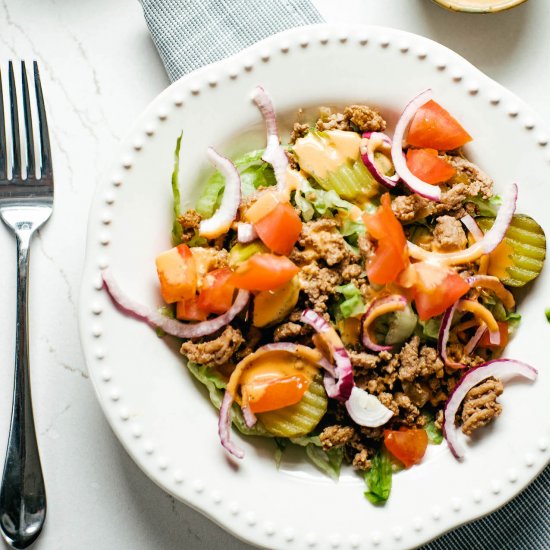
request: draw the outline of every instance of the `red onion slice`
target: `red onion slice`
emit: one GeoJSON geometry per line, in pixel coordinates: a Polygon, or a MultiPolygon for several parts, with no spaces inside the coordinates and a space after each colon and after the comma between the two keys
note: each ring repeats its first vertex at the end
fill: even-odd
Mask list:
{"type": "Polygon", "coordinates": [[[491,377],[495,377],[504,382],[516,376],[523,377],[531,381],[535,380],[538,374],[536,369],[531,366],[516,360],[506,359],[496,359],[483,364],[466,372],[453,390],[445,406],[444,415],[445,419],[443,428],[443,432],[452,453],[457,459],[462,459],[465,454],[465,448],[458,436],[459,431],[455,424],[456,414],[467,393],[474,387],[484,380],[491,377]]]}
{"type": "Polygon", "coordinates": [[[395,129],[391,151],[392,159],[396,173],[407,187],[413,192],[427,199],[435,201],[440,201],[441,197],[441,189],[436,185],[432,185],[423,181],[414,175],[408,168],[405,157],[403,153],[403,149],[405,134],[410,123],[419,108],[432,99],[432,91],[429,89],[419,94],[408,103],[398,121],[395,129]]]}
{"type": "Polygon", "coordinates": [[[230,323],[246,306],[249,300],[250,292],[240,289],[235,300],[228,312],[209,320],[197,323],[184,323],[167,317],[137,302],[126,296],[120,288],[109,270],[104,270],[101,274],[104,286],[115,305],[125,313],[154,327],[159,328],[168,334],[179,338],[192,339],[212,334],[230,323]]]}
{"type": "Polygon", "coordinates": [[[445,364],[446,365],[452,368],[460,369],[465,368],[465,365],[450,360],[447,355],[447,344],[454,314],[457,308],[458,302],[455,302],[452,306],[445,311],[442,319],[438,336],[438,342],[437,347],[438,353],[445,364]]]}
{"type": "Polygon", "coordinates": [[[277,187],[280,192],[287,192],[286,176],[289,163],[284,149],[281,147],[278,133],[275,110],[270,96],[261,86],[257,86],[253,93],[252,99],[260,111],[266,123],[267,137],[267,146],[262,158],[266,162],[272,165],[277,183],[277,187]]]}
{"type": "Polygon", "coordinates": [[[409,254],[412,258],[423,261],[440,262],[449,265],[456,265],[473,262],[482,255],[491,253],[500,243],[504,238],[511,221],[516,208],[518,188],[514,182],[508,189],[503,199],[503,203],[499,210],[493,225],[481,239],[466,249],[454,252],[440,253],[427,251],[413,243],[408,241],[409,254]]]}
{"type": "Polygon", "coordinates": [[[240,176],[236,167],[229,159],[220,155],[211,147],[209,147],[207,153],[209,160],[222,175],[225,180],[225,186],[222,200],[219,207],[212,217],[200,221],[199,232],[201,236],[211,239],[218,237],[228,231],[236,217],[241,200],[241,183],[240,176]]]}
{"type": "Polygon", "coordinates": [[[376,181],[389,189],[393,189],[399,181],[399,176],[397,172],[392,176],[387,176],[376,167],[375,156],[375,151],[382,151],[386,156],[391,156],[391,149],[392,143],[390,138],[386,134],[379,132],[369,132],[362,135],[367,141],[366,146],[361,146],[361,157],[365,165],[376,181]]]}
{"type": "Polygon", "coordinates": [[[311,326],[323,339],[327,346],[330,350],[335,364],[335,378],[328,373],[325,374],[325,388],[329,396],[344,402],[349,398],[354,384],[352,364],[348,354],[340,338],[333,327],[317,313],[311,309],[307,309],[302,312],[301,321],[311,326]]]}
{"type": "Polygon", "coordinates": [[[488,328],[485,324],[481,324],[477,329],[473,336],[468,342],[464,348],[464,355],[470,355],[474,351],[481,338],[488,328]]]}
{"type": "Polygon", "coordinates": [[[392,411],[381,403],[377,397],[355,386],[354,386],[351,393],[350,398],[346,401],[345,405],[349,415],[358,425],[368,427],[378,427],[387,423],[393,415],[392,411]]]}
{"type": "Polygon", "coordinates": [[[483,232],[475,220],[470,214],[467,214],[460,219],[464,225],[472,235],[476,241],[482,240],[484,236],[483,232]]]}
{"type": "Polygon", "coordinates": [[[237,225],[237,238],[238,242],[244,244],[249,243],[257,239],[258,239],[258,235],[253,225],[249,223],[239,222],[237,225]]]}
{"type": "Polygon", "coordinates": [[[361,339],[364,346],[369,349],[377,352],[391,350],[393,346],[385,345],[381,345],[374,342],[371,338],[369,332],[369,328],[373,321],[380,315],[398,310],[403,310],[407,305],[407,301],[405,297],[400,295],[390,295],[373,301],[364,315],[361,322],[361,339]],[[393,304],[396,308],[380,313],[380,309],[393,304]]]}
{"type": "Polygon", "coordinates": [[[219,411],[218,428],[218,432],[221,444],[228,452],[237,458],[242,459],[244,456],[244,452],[233,443],[230,438],[231,422],[231,410],[233,402],[233,397],[229,391],[225,391],[224,397],[219,411]]]}
{"type": "Polygon", "coordinates": [[[241,408],[246,426],[249,428],[253,428],[257,421],[257,419],[254,413],[251,409],[250,406],[246,406],[241,408]]]}

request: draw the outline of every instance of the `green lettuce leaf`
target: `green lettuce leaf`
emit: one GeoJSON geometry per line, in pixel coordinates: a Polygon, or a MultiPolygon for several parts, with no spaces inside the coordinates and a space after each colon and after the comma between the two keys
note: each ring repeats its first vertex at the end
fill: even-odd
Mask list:
{"type": "Polygon", "coordinates": [[[368,489],[364,494],[367,499],[373,504],[378,505],[386,502],[390,495],[392,483],[392,462],[386,449],[381,449],[373,458],[371,462],[371,469],[364,474],[364,478],[368,489]]]}
{"type": "Polygon", "coordinates": [[[352,208],[353,204],[343,199],[333,190],[327,191],[313,187],[309,181],[304,179],[295,194],[294,199],[296,205],[301,212],[303,220],[309,221],[317,214],[321,216],[332,210],[341,210],[348,211],[352,208]]]}
{"type": "Polygon", "coordinates": [[[321,472],[335,480],[338,480],[344,456],[344,451],[343,447],[335,448],[325,451],[322,446],[319,436],[301,436],[303,437],[291,438],[290,443],[304,447],[306,454],[310,460],[321,472]]]}
{"type": "Polygon", "coordinates": [[[182,240],[183,229],[178,221],[178,219],[181,214],[181,200],[179,186],[179,167],[180,149],[183,131],[177,139],[174,154],[174,165],[171,180],[173,199],[173,212],[174,218],[172,228],[172,242],[174,246],[181,244],[182,240]]]}
{"type": "Polygon", "coordinates": [[[361,293],[353,283],[348,283],[348,284],[336,287],[336,290],[344,296],[344,300],[338,305],[342,316],[346,318],[364,313],[366,310],[366,305],[361,294],[361,293]]]}
{"type": "Polygon", "coordinates": [[[422,336],[426,339],[438,340],[438,337],[442,318],[443,317],[440,316],[431,318],[426,321],[419,320],[418,322],[422,329],[422,336]]]}
{"type": "Polygon", "coordinates": [[[425,431],[427,432],[428,438],[429,443],[439,445],[443,440],[443,435],[441,429],[436,426],[433,416],[429,416],[427,422],[424,427],[425,431]]]}
{"type": "Polygon", "coordinates": [[[480,197],[469,197],[466,201],[472,203],[476,206],[477,214],[482,217],[496,217],[499,208],[502,203],[502,199],[498,196],[494,196],[489,199],[485,199],[480,197]]]}
{"type": "Polygon", "coordinates": [[[550,323],[550,308],[546,308],[545,313],[546,318],[549,323],[550,323]]]}
{"type": "MultiPolygon", "coordinates": [[[[272,166],[260,160],[265,150],[264,149],[249,152],[233,160],[241,176],[241,189],[244,196],[248,196],[260,186],[270,186],[275,184],[275,178],[272,166]]],[[[211,217],[219,206],[223,195],[223,190],[225,186],[225,180],[219,172],[215,172],[207,181],[197,202],[195,209],[203,218],[207,218],[211,217]]]]}

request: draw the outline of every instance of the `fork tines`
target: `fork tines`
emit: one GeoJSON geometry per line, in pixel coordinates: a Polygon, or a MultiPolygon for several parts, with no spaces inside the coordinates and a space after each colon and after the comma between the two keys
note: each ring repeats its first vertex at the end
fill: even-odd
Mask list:
{"type": "Polygon", "coordinates": [[[2,89],[3,79],[0,70],[0,183],[10,180],[15,182],[23,180],[23,173],[26,174],[26,180],[33,184],[36,180],[37,157],[41,175],[38,180],[47,183],[52,177],[51,153],[47,121],[37,61],[33,61],[34,77],[34,89],[36,101],[36,108],[38,119],[37,124],[39,139],[39,148],[35,151],[33,124],[33,118],[27,70],[25,62],[21,60],[21,80],[20,95],[22,102],[23,126],[19,122],[18,96],[13,62],[9,61],[8,69],[7,90],[9,108],[5,109],[2,89]],[[6,121],[9,117],[11,132],[9,136],[6,131],[6,121]],[[24,172],[21,166],[25,166],[24,172]]]}

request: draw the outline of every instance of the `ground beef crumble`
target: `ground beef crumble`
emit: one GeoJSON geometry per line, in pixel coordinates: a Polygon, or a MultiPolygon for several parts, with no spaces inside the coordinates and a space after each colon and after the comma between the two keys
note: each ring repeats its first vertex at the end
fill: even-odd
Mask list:
{"type": "Polygon", "coordinates": [[[189,361],[211,367],[222,366],[229,362],[232,356],[244,341],[240,330],[228,325],[219,336],[210,340],[199,342],[194,342],[190,340],[183,343],[180,352],[187,357],[189,361]]]}
{"type": "Polygon", "coordinates": [[[503,406],[497,402],[497,397],[503,393],[503,385],[501,381],[494,378],[489,378],[484,381],[470,390],[464,399],[461,417],[462,423],[462,432],[467,435],[471,435],[477,429],[488,424],[492,420],[500,415],[503,406]]]}
{"type": "Polygon", "coordinates": [[[334,425],[326,428],[321,432],[320,437],[323,449],[326,450],[333,448],[342,446],[350,442],[355,436],[355,429],[349,426],[334,425]]]}
{"type": "Polygon", "coordinates": [[[444,215],[437,218],[435,227],[433,233],[433,237],[432,246],[435,251],[447,252],[464,249],[467,245],[467,238],[462,226],[461,221],[448,215],[444,215]]]}
{"type": "Polygon", "coordinates": [[[201,220],[201,216],[197,211],[193,209],[189,209],[180,216],[178,217],[177,222],[181,225],[182,231],[182,242],[185,243],[192,239],[199,227],[201,220]]]}
{"type": "Polygon", "coordinates": [[[328,300],[336,291],[336,286],[340,285],[342,281],[341,276],[336,270],[324,267],[320,267],[315,261],[313,263],[303,266],[298,275],[301,289],[307,297],[307,302],[310,307],[319,313],[327,312],[328,300]]]}
{"type": "Polygon", "coordinates": [[[386,122],[382,117],[377,110],[371,108],[365,105],[352,105],[345,108],[344,113],[332,113],[330,108],[324,107],[320,109],[320,117],[316,124],[316,129],[320,131],[337,130],[342,130],[347,131],[352,130],[356,130],[360,132],[383,132],[386,127],[386,122]]]}

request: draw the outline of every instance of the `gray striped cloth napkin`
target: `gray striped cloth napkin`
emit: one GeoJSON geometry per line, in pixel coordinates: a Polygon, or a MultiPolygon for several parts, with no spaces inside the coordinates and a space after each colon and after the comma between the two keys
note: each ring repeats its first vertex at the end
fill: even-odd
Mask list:
{"type": "MultiPolygon", "coordinates": [[[[141,0],[147,25],[172,82],[195,69],[229,56],[266,37],[292,27],[324,22],[310,0],[141,0]]],[[[422,550],[550,550],[550,470],[548,467],[523,493],[498,511],[485,518],[459,528],[424,546],[422,550]]]]}

